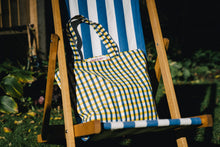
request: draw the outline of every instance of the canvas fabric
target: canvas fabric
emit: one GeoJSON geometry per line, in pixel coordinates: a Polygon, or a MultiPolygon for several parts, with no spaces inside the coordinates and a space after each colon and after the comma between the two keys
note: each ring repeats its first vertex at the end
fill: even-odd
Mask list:
{"type": "Polygon", "coordinates": [[[100,24],[92,22],[82,16],[76,16],[68,22],[69,38],[70,44],[73,51],[74,59],[74,67],[73,71],[76,79],[76,88],[77,110],[83,122],[86,122],[94,120],[100,120],[103,122],[125,121],[146,120],[154,120],[158,118],[152,94],[152,89],[147,71],[145,55],[142,50],[138,49],[123,52],[119,52],[116,44],[106,30],[100,24]],[[77,46],[79,39],[73,27],[75,21],[87,24],[92,26],[106,48],[108,54],[105,56],[105,60],[96,60],[100,58],[83,59],[77,46]]]}
{"type": "MultiPolygon", "coordinates": [[[[68,12],[69,12],[69,16],[71,18],[77,15],[82,15],[94,22],[101,24],[111,36],[118,46],[120,52],[122,52],[134,49],[141,49],[146,55],[145,43],[143,33],[141,18],[140,11],[139,0],[65,0],[68,12]]],[[[82,24],[78,27],[78,31],[83,42],[81,49],[84,59],[90,58],[96,56],[102,55],[106,55],[107,51],[105,47],[102,43],[97,35],[93,30],[92,26],[82,24]]],[[[66,14],[65,17],[68,17],[66,14]]]]}

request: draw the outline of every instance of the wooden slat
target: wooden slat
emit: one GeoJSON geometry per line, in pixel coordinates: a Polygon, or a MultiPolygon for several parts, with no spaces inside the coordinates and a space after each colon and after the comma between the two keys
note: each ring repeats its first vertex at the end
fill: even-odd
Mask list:
{"type": "Polygon", "coordinates": [[[0,28],[4,27],[3,26],[2,13],[2,0],[0,0],[0,28]]]}
{"type": "Polygon", "coordinates": [[[19,26],[18,23],[18,12],[17,8],[18,8],[17,4],[17,0],[10,0],[11,4],[10,2],[11,8],[11,18],[12,26],[19,26]]]}
{"type": "Polygon", "coordinates": [[[9,9],[8,4],[8,0],[2,0],[1,2],[2,16],[2,27],[9,27],[9,12],[8,7],[9,9]]]}
{"type": "Polygon", "coordinates": [[[17,21],[19,27],[21,25],[20,20],[20,4],[19,0],[17,0],[17,17],[18,21],[17,19],[18,23],[17,21]]]}
{"type": "Polygon", "coordinates": [[[204,115],[196,116],[193,117],[199,117],[201,120],[202,121],[202,125],[198,127],[201,128],[208,127],[212,127],[213,125],[213,120],[212,115],[208,114],[204,115]]]}
{"type": "Polygon", "coordinates": [[[65,53],[63,36],[61,20],[61,15],[60,11],[59,0],[51,0],[52,4],[53,16],[55,32],[60,38],[59,44],[58,47],[58,61],[60,74],[61,84],[62,101],[64,114],[64,119],[66,134],[66,142],[68,147],[75,146],[75,138],[73,126],[72,113],[70,97],[69,84],[67,73],[66,60],[65,53]]]}
{"type": "Polygon", "coordinates": [[[34,26],[35,31],[36,43],[36,49],[40,48],[39,47],[39,42],[38,27],[38,22],[37,7],[37,0],[30,0],[29,3],[30,20],[30,24],[33,24],[34,26]]]}
{"type": "MultiPolygon", "coordinates": [[[[75,137],[79,137],[91,135],[98,134],[101,132],[101,122],[98,120],[94,120],[96,121],[92,121],[85,123],[78,124],[74,125],[74,127],[75,137]]],[[[42,135],[38,135],[38,142],[40,143],[51,142],[49,143],[55,142],[59,139],[58,143],[59,142],[64,142],[61,140],[65,139],[64,136],[64,126],[62,125],[54,125],[47,128],[49,128],[48,133],[48,139],[42,139],[42,135]]]]}
{"type": "Polygon", "coordinates": [[[26,25],[30,23],[30,2],[32,1],[28,0],[19,0],[19,5],[20,19],[20,25],[26,25]]]}
{"type": "Polygon", "coordinates": [[[8,11],[9,23],[9,27],[12,27],[12,17],[11,14],[12,16],[11,11],[11,4],[10,0],[8,0],[8,11]]]}
{"type": "Polygon", "coordinates": [[[181,118],[179,109],[173,84],[172,79],[170,72],[167,56],[165,51],[165,47],[163,39],[157,12],[155,2],[154,0],[145,0],[147,1],[147,5],[150,18],[151,25],[155,42],[155,45],[157,50],[158,58],[162,75],[163,80],[167,97],[170,111],[171,115],[171,118],[175,119],[176,118],[181,118]]]}
{"type": "Polygon", "coordinates": [[[83,123],[75,125],[74,126],[75,137],[88,136],[86,135],[99,134],[101,131],[101,124],[100,120],[94,120],[96,121],[91,121],[87,123],[83,123]]]}
{"type": "MultiPolygon", "coordinates": [[[[173,83],[172,81],[172,77],[171,76],[168,62],[167,57],[165,50],[165,45],[164,45],[162,33],[159,20],[155,2],[155,0],[146,0],[147,6],[151,24],[152,29],[154,38],[155,44],[157,51],[161,71],[165,89],[168,103],[170,112],[171,118],[181,118],[181,117],[177,101],[173,83]]],[[[177,139],[177,143],[179,147],[182,146],[188,146],[187,143],[186,138],[184,137],[177,139]]]]}
{"type": "Polygon", "coordinates": [[[46,139],[47,137],[47,133],[49,125],[50,115],[52,99],[53,91],[54,78],[56,65],[56,59],[58,47],[58,36],[54,34],[51,35],[50,51],[49,56],[48,69],[47,78],[46,91],[45,100],[44,109],[43,120],[42,131],[42,135],[43,139],[46,139]]]}
{"type": "MultiPolygon", "coordinates": [[[[158,56],[156,59],[155,66],[154,68],[157,80],[159,82],[161,78],[161,72],[159,62],[158,56]]],[[[162,39],[164,40],[164,43],[166,51],[168,50],[169,44],[169,39],[167,38],[162,39]]]]}

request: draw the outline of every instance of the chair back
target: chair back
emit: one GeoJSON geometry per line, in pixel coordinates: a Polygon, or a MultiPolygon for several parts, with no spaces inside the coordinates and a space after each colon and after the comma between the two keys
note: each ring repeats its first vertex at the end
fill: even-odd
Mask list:
{"type": "MultiPolygon", "coordinates": [[[[143,50],[146,55],[145,44],[143,34],[141,19],[140,15],[139,0],[66,0],[67,8],[69,12],[70,18],[74,17],[76,15],[82,15],[94,22],[100,23],[109,33],[113,39],[117,44],[121,52],[130,50],[135,49],[139,49],[143,50]]],[[[89,25],[83,24],[78,27],[78,30],[82,40],[82,46],[81,50],[85,59],[92,57],[108,54],[104,46],[101,42],[94,30],[89,25]]]]}

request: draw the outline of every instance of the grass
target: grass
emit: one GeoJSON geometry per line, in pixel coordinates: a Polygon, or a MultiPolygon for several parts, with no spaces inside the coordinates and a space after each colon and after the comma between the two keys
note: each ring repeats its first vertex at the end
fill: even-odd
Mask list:
{"type": "MultiPolygon", "coordinates": [[[[29,146],[33,147],[37,146],[46,146],[46,147],[50,146],[54,147],[59,145],[41,144],[37,143],[37,135],[40,134],[42,121],[43,109],[44,108],[40,108],[35,110],[28,113],[8,114],[0,114],[0,145],[5,147],[10,146],[22,147],[29,146]]],[[[209,111],[214,117],[214,124],[213,128],[209,129],[198,129],[188,134],[188,140],[192,147],[193,146],[207,145],[210,146],[216,146],[220,145],[220,82],[216,81],[217,84],[214,92],[211,86],[204,83],[206,91],[203,94],[205,95],[199,100],[198,98],[196,99],[200,101],[194,101],[189,97],[189,101],[194,103],[198,106],[200,113],[204,114],[209,111]],[[215,92],[211,102],[209,101],[210,95],[215,92]]],[[[116,146],[136,146],[145,143],[145,138],[151,138],[150,140],[152,141],[152,135],[148,136],[136,136],[128,138],[120,138],[116,140],[110,140],[102,142],[97,142],[101,146],[108,145],[110,144],[116,146]]],[[[51,115],[51,124],[63,124],[63,115],[62,111],[58,111],[58,109],[54,108],[51,115]]],[[[162,86],[157,96],[158,97],[163,98],[164,93],[162,86]]],[[[179,101],[182,103],[180,105],[181,109],[185,109],[187,114],[189,110],[182,106],[184,101],[179,101]]],[[[177,92],[177,96],[179,91],[179,90],[183,90],[183,87],[176,85],[177,92]]],[[[195,111],[196,109],[195,105],[190,109],[195,111]]],[[[193,91],[193,93],[202,93],[197,91],[193,91]]],[[[157,100],[157,103],[160,104],[161,100],[157,100]]],[[[79,146],[82,146],[78,141],[79,146]]],[[[83,144],[88,145],[88,142],[83,144]]],[[[97,146],[97,143],[92,144],[97,146]]],[[[184,95],[185,98],[188,95],[184,95]]],[[[195,114],[198,113],[196,110],[195,114]]],[[[168,134],[164,136],[169,136],[168,134]]],[[[190,92],[187,93],[190,95],[190,92]]],[[[167,140],[164,141],[167,143],[167,140]]],[[[175,144],[175,140],[173,143],[175,144]]]]}
{"type": "Polygon", "coordinates": [[[0,118],[0,123],[1,127],[0,132],[0,146],[27,146],[28,144],[32,146],[37,146],[36,141],[36,136],[39,132],[40,128],[40,122],[39,120],[40,116],[37,116],[41,114],[37,114],[36,116],[30,116],[26,114],[2,114],[0,118]],[[15,122],[20,122],[18,123],[15,122]]]}
{"type": "MultiPolygon", "coordinates": [[[[0,146],[11,146],[22,147],[29,146],[33,147],[40,146],[46,146],[44,145],[46,144],[41,144],[37,143],[37,135],[40,134],[42,122],[43,113],[43,109],[39,109],[36,111],[32,111],[28,113],[20,114],[22,113],[14,114],[1,114],[0,117],[0,146]]],[[[55,110],[52,110],[51,120],[53,124],[62,124],[63,122],[63,115],[62,113],[57,111],[57,109],[53,109],[55,110]]],[[[47,146],[54,146],[52,145],[46,145],[47,146]]]]}

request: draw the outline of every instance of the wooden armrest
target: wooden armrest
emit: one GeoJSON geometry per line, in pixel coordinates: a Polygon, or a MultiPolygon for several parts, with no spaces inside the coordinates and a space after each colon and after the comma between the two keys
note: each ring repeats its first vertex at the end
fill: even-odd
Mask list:
{"type": "Polygon", "coordinates": [[[206,115],[195,116],[191,118],[198,117],[201,119],[202,123],[202,125],[197,128],[211,127],[213,126],[213,120],[212,115],[208,114],[204,114],[206,115]]]}
{"type": "MultiPolygon", "coordinates": [[[[78,124],[74,125],[74,131],[75,137],[79,137],[86,136],[94,134],[99,134],[101,131],[101,124],[100,120],[96,120],[92,121],[85,123],[78,124]]],[[[69,133],[65,131],[64,125],[50,125],[48,129],[48,131],[47,140],[43,140],[41,135],[42,134],[38,135],[37,139],[39,143],[44,143],[48,142],[52,143],[63,142],[65,141],[65,133],[69,133]]]]}

